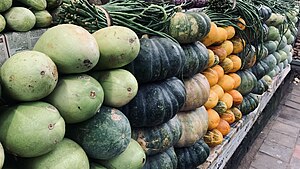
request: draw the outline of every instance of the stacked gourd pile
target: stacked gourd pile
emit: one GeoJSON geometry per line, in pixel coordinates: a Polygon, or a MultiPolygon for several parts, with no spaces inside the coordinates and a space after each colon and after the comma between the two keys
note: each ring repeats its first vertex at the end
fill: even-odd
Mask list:
{"type": "Polygon", "coordinates": [[[52,17],[49,11],[56,9],[62,2],[62,0],[1,0],[0,5],[0,32],[5,30],[10,31],[18,31],[25,32],[30,30],[34,28],[42,28],[49,27],[52,22],[52,17]]]}

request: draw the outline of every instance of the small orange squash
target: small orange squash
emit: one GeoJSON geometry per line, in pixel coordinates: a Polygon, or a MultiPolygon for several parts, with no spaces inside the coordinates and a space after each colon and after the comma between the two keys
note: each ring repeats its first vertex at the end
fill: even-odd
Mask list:
{"type": "Polygon", "coordinates": [[[238,18],[237,26],[242,30],[245,30],[246,26],[246,23],[244,19],[242,18],[238,18]]]}
{"type": "Polygon", "coordinates": [[[210,68],[206,69],[203,73],[203,74],[207,79],[210,85],[211,86],[212,86],[218,83],[218,78],[219,80],[218,75],[218,73],[214,70],[210,68]]]}
{"type": "Polygon", "coordinates": [[[227,110],[226,111],[226,112],[220,115],[221,119],[225,120],[226,121],[230,124],[234,123],[235,121],[235,116],[233,112],[229,109],[227,110]]]}
{"type": "Polygon", "coordinates": [[[219,98],[217,94],[218,93],[216,93],[212,90],[210,90],[210,93],[208,99],[204,105],[204,106],[207,110],[212,108],[216,106],[218,102],[219,98]]]}
{"type": "Polygon", "coordinates": [[[208,50],[209,58],[207,68],[209,68],[213,66],[215,62],[215,57],[216,57],[213,51],[209,49],[208,50]]]}
{"type": "Polygon", "coordinates": [[[215,41],[216,39],[214,38],[218,36],[218,32],[217,25],[213,22],[211,22],[211,25],[209,33],[204,37],[201,41],[206,47],[212,45],[215,41]]]}
{"type": "Polygon", "coordinates": [[[233,100],[233,105],[236,106],[240,105],[242,103],[243,99],[243,98],[242,94],[238,91],[233,89],[234,90],[228,91],[228,95],[229,94],[232,96],[233,100]]]}
{"type": "Polygon", "coordinates": [[[233,98],[229,93],[225,92],[222,98],[219,99],[219,100],[224,102],[226,104],[227,108],[228,109],[232,107],[233,103],[233,98]]]}
{"type": "Polygon", "coordinates": [[[236,72],[241,68],[242,62],[240,58],[236,55],[229,55],[228,57],[233,63],[233,67],[230,71],[229,69],[229,72],[236,72]]]}
{"type": "Polygon", "coordinates": [[[231,54],[233,51],[233,43],[231,41],[227,40],[225,40],[221,45],[221,47],[225,49],[227,53],[227,56],[231,54]]]}
{"type": "Polygon", "coordinates": [[[205,134],[203,138],[206,144],[211,147],[214,147],[221,144],[222,143],[224,138],[223,137],[222,133],[218,130],[216,129],[212,129],[214,130],[209,131],[205,134]]]}
{"type": "Polygon", "coordinates": [[[220,85],[216,84],[215,85],[211,87],[211,91],[212,89],[216,94],[217,92],[218,98],[222,98],[224,94],[224,90],[223,89],[220,85]]]}
{"type": "Polygon", "coordinates": [[[222,78],[224,75],[224,70],[220,65],[216,65],[211,68],[216,71],[218,74],[218,78],[222,78]]]}
{"type": "Polygon", "coordinates": [[[230,124],[226,121],[224,119],[220,119],[219,125],[215,128],[218,130],[222,133],[223,136],[226,136],[230,131],[230,124]]]}
{"type": "Polygon", "coordinates": [[[232,90],[234,88],[235,84],[235,83],[234,79],[230,76],[225,74],[222,78],[219,79],[218,84],[219,85],[222,87],[225,92],[228,91],[232,90]]]}
{"type": "Polygon", "coordinates": [[[223,47],[219,46],[209,46],[208,48],[212,50],[216,56],[217,55],[219,57],[219,61],[223,61],[227,56],[228,55],[226,51],[223,47]]]}
{"type": "Polygon", "coordinates": [[[232,26],[228,26],[223,28],[227,31],[227,39],[230,39],[234,37],[235,33],[235,28],[232,26]]]}
{"type": "Polygon", "coordinates": [[[234,89],[238,88],[240,86],[241,82],[241,77],[236,73],[229,73],[231,74],[227,74],[234,79],[234,89]]]}
{"type": "Polygon", "coordinates": [[[231,39],[231,41],[233,44],[233,50],[232,54],[237,54],[243,51],[245,44],[245,40],[239,37],[235,37],[231,39]]]}
{"type": "Polygon", "coordinates": [[[235,120],[236,122],[242,119],[242,113],[237,107],[233,107],[229,110],[231,110],[235,116],[235,120]]]}
{"type": "Polygon", "coordinates": [[[214,38],[216,39],[214,43],[214,44],[218,45],[222,43],[226,40],[227,40],[227,32],[224,28],[220,27],[217,27],[217,30],[218,36],[214,38]]]}
{"type": "Polygon", "coordinates": [[[217,127],[220,121],[220,117],[218,113],[214,110],[213,109],[209,109],[207,110],[208,116],[208,130],[211,130],[217,127]]]}
{"type": "Polygon", "coordinates": [[[225,73],[227,73],[231,70],[233,69],[234,65],[233,61],[231,59],[227,58],[225,58],[219,65],[223,68],[225,73]]]}

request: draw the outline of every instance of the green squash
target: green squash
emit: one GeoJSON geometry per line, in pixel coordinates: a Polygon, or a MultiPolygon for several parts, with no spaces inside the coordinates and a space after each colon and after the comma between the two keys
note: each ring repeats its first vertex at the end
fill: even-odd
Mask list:
{"type": "Polygon", "coordinates": [[[138,142],[144,150],[147,156],[152,155],[166,151],[168,149],[176,144],[179,140],[182,134],[182,127],[180,122],[177,116],[176,116],[164,124],[152,127],[136,128],[132,128],[132,138],[138,142]]]}
{"type": "Polygon", "coordinates": [[[0,3],[0,12],[3,12],[9,9],[10,8],[11,8],[13,0],[1,0],[0,3]]]}
{"type": "Polygon", "coordinates": [[[260,60],[268,56],[269,52],[268,54],[268,48],[263,45],[259,45],[258,47],[257,54],[257,60],[260,60]]]}
{"type": "MultiPolygon", "coordinates": [[[[268,65],[269,69],[269,71],[273,69],[274,69],[275,65],[276,67],[277,61],[276,57],[272,54],[269,55],[261,61],[265,63],[268,65]]],[[[259,77],[258,79],[260,79],[259,77]]]]}
{"type": "Polygon", "coordinates": [[[4,163],[5,158],[3,146],[2,148],[2,145],[0,141],[0,168],[2,168],[4,163]]]}
{"type": "Polygon", "coordinates": [[[35,27],[39,28],[43,28],[48,27],[52,24],[52,15],[46,10],[42,10],[44,11],[34,11],[34,16],[35,14],[36,20],[35,27]]]}
{"type": "Polygon", "coordinates": [[[179,140],[174,146],[175,147],[187,147],[191,146],[197,141],[205,135],[208,129],[208,114],[204,106],[201,107],[196,109],[192,111],[186,112],[179,112],[177,115],[180,121],[182,128],[182,134],[179,140]]]}
{"type": "Polygon", "coordinates": [[[281,57],[280,53],[278,53],[277,51],[273,53],[273,55],[276,59],[276,65],[278,65],[281,61],[281,57]]]}
{"type": "Polygon", "coordinates": [[[243,51],[237,55],[241,58],[242,63],[241,70],[243,70],[251,68],[255,63],[257,58],[256,55],[255,47],[251,45],[246,45],[243,51]]]}
{"type": "Polygon", "coordinates": [[[292,62],[293,58],[293,54],[291,52],[290,54],[289,52],[288,57],[287,59],[289,64],[292,62]]]}
{"type": "Polygon", "coordinates": [[[286,58],[287,60],[288,56],[287,53],[282,50],[279,50],[278,53],[280,54],[281,58],[280,62],[283,62],[286,58]]]}
{"type": "Polygon", "coordinates": [[[177,169],[177,165],[178,161],[173,147],[171,147],[165,151],[154,155],[148,156],[145,164],[143,168],[144,169],[177,169]]]}
{"type": "Polygon", "coordinates": [[[285,16],[282,15],[278,13],[272,13],[269,19],[267,21],[266,19],[266,24],[269,26],[277,26],[283,23],[285,19],[285,16]]]}
{"type": "Polygon", "coordinates": [[[124,67],[124,68],[132,73],[136,78],[139,83],[144,83],[162,80],[175,76],[179,75],[183,68],[185,64],[185,54],[183,50],[179,44],[174,42],[167,38],[155,37],[153,38],[143,38],[140,40],[141,46],[140,51],[136,59],[132,62],[124,67]]]}
{"type": "Polygon", "coordinates": [[[220,100],[219,100],[216,106],[212,108],[220,115],[221,115],[226,112],[227,108],[227,107],[226,103],[220,100]]]}
{"type": "Polygon", "coordinates": [[[20,157],[36,157],[47,153],[55,149],[56,145],[64,138],[65,132],[65,123],[58,110],[53,106],[47,103],[38,101],[39,102],[31,102],[21,103],[17,105],[7,108],[1,112],[0,117],[0,141],[6,149],[10,151],[13,154],[20,157]]]}
{"type": "Polygon", "coordinates": [[[36,22],[36,19],[34,14],[29,9],[22,7],[12,7],[4,13],[4,15],[6,22],[7,27],[14,31],[25,32],[26,32],[32,29],[34,26],[36,22]]]}
{"type": "Polygon", "coordinates": [[[86,154],[82,148],[75,142],[67,138],[65,138],[59,143],[58,143],[54,150],[44,155],[33,158],[29,158],[24,160],[24,165],[25,169],[34,169],[51,168],[56,167],[54,168],[75,169],[89,169],[89,160],[86,154]]]}
{"type": "Polygon", "coordinates": [[[283,69],[285,69],[287,67],[288,63],[288,59],[287,59],[283,61],[283,69]]]}
{"type": "Polygon", "coordinates": [[[268,86],[271,86],[273,82],[272,78],[268,75],[265,75],[262,79],[266,82],[268,86]]]}
{"type": "Polygon", "coordinates": [[[146,156],[143,149],[141,147],[138,142],[132,139],[131,140],[125,151],[123,152],[119,155],[113,158],[106,160],[99,160],[98,162],[104,166],[110,169],[141,169],[144,165],[146,161],[146,156]]]}
{"type": "Polygon", "coordinates": [[[251,92],[253,88],[254,88],[257,82],[257,79],[253,73],[249,70],[246,70],[242,71],[238,71],[237,73],[241,78],[241,82],[240,86],[235,90],[237,90],[244,96],[251,92]]]}
{"type": "Polygon", "coordinates": [[[6,25],[6,21],[4,17],[0,14],[0,33],[5,29],[6,25]]]}
{"type": "Polygon", "coordinates": [[[292,45],[287,45],[281,50],[283,51],[288,55],[290,53],[292,53],[293,47],[292,45]]]}
{"type": "Polygon", "coordinates": [[[208,157],[210,153],[210,149],[208,145],[201,139],[200,139],[193,145],[189,147],[183,148],[175,148],[175,150],[178,160],[178,168],[183,169],[193,169],[205,162],[208,157]]]}
{"type": "Polygon", "coordinates": [[[279,42],[277,49],[277,50],[281,50],[285,47],[287,46],[287,38],[284,36],[283,35],[279,42]]]}
{"type": "Polygon", "coordinates": [[[275,27],[274,26],[270,26],[269,28],[269,32],[267,38],[268,41],[273,41],[277,40],[280,36],[279,30],[275,27]]]}
{"type": "Polygon", "coordinates": [[[295,37],[296,36],[292,35],[287,39],[287,44],[290,45],[292,45],[295,41],[295,37]]]}
{"type": "Polygon", "coordinates": [[[274,41],[266,41],[264,44],[264,45],[268,50],[268,54],[273,54],[277,49],[278,44],[274,41]]]}
{"type": "Polygon", "coordinates": [[[258,9],[258,13],[260,17],[261,17],[263,21],[266,21],[271,17],[272,11],[269,7],[264,5],[259,5],[261,6],[257,7],[258,9]]]}
{"type": "Polygon", "coordinates": [[[200,42],[198,41],[192,44],[182,45],[182,47],[185,53],[185,61],[183,70],[179,73],[179,77],[191,77],[196,74],[203,71],[207,68],[209,57],[208,51],[207,48],[200,42]]]}
{"type": "Polygon", "coordinates": [[[96,114],[103,102],[104,98],[104,93],[102,88],[99,82],[91,76],[83,74],[76,74],[64,76],[60,78],[56,88],[54,90],[45,100],[57,108],[64,119],[67,123],[76,123],[84,121],[90,118],[96,114]]]}
{"type": "Polygon", "coordinates": [[[160,82],[144,84],[140,86],[137,95],[127,104],[120,109],[126,115],[130,122],[131,126],[136,127],[150,127],[162,124],[168,121],[176,115],[176,114],[182,107],[185,102],[186,97],[186,93],[184,85],[182,81],[175,77],[160,81],[160,82]]]}
{"type": "Polygon", "coordinates": [[[289,30],[291,29],[286,29],[284,35],[288,40],[292,35],[291,31],[289,30]]]}
{"type": "Polygon", "coordinates": [[[266,81],[262,78],[263,79],[258,80],[257,84],[256,85],[251,92],[255,94],[259,94],[260,95],[267,91],[268,89],[268,85],[266,81]]]}
{"type": "Polygon", "coordinates": [[[67,127],[67,136],[77,142],[84,150],[90,158],[105,160],[113,158],[121,154],[126,149],[130,142],[131,132],[131,127],[129,122],[125,115],[120,111],[114,108],[102,106],[96,114],[96,115],[89,119],[80,123],[69,125],[67,127]]]}
{"type": "Polygon", "coordinates": [[[45,10],[47,6],[47,1],[45,0],[15,0],[22,3],[29,7],[34,9],[35,10],[42,11],[40,10],[45,10]]]}
{"type": "MultiPolygon", "coordinates": [[[[274,78],[277,74],[275,69],[272,70],[267,73],[268,77],[269,76],[272,78],[274,78]]],[[[276,67],[277,67],[277,66],[276,65],[276,67]]]]}
{"type": "Polygon", "coordinates": [[[249,95],[244,96],[242,103],[238,106],[238,107],[244,116],[245,115],[246,115],[250,113],[256,109],[259,103],[257,96],[252,93],[247,94],[249,95]]]}
{"type": "Polygon", "coordinates": [[[259,79],[261,78],[271,70],[268,64],[262,61],[257,62],[251,69],[251,73],[252,72],[258,80],[259,79]]]}

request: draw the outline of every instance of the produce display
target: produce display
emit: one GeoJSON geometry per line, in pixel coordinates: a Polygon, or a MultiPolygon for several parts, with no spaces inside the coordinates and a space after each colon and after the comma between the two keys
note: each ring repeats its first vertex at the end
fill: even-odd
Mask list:
{"type": "Polygon", "coordinates": [[[260,103],[260,98],[271,86],[272,80],[286,68],[293,59],[293,46],[296,39],[299,10],[299,4],[292,0],[274,0],[270,1],[254,0],[241,1],[220,0],[116,0],[104,1],[72,0],[0,0],[0,33],[25,32],[38,28],[47,28],[35,43],[33,48],[15,53],[6,60],[1,67],[0,132],[0,169],[12,167],[34,169],[50,168],[95,169],[151,169],[156,168],[177,169],[193,169],[205,162],[213,152],[213,148],[223,143],[233,126],[256,109],[260,103]]]}

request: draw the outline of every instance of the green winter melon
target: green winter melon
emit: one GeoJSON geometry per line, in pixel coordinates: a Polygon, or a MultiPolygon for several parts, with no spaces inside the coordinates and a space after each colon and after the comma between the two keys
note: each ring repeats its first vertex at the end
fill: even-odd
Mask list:
{"type": "Polygon", "coordinates": [[[46,0],[15,0],[22,3],[29,7],[33,8],[35,10],[45,10],[47,6],[47,4],[46,0]]]}
{"type": "Polygon", "coordinates": [[[99,48],[100,54],[101,56],[98,63],[94,69],[99,70],[117,68],[124,66],[133,61],[137,56],[139,52],[140,48],[140,42],[138,37],[135,32],[128,28],[121,26],[111,26],[109,27],[103,28],[93,33],[93,35],[97,41],[99,48]]]}
{"type": "Polygon", "coordinates": [[[54,89],[57,83],[58,78],[58,74],[56,66],[52,60],[47,56],[41,52],[33,51],[24,51],[15,54],[8,59],[4,63],[1,68],[1,76],[2,86],[7,95],[16,100],[25,101],[33,101],[41,99],[45,97],[51,93],[54,89]]]}
{"type": "Polygon", "coordinates": [[[97,163],[93,162],[91,162],[90,165],[90,169],[107,169],[107,168],[97,163]]]}
{"type": "Polygon", "coordinates": [[[0,141],[0,169],[3,167],[4,162],[5,158],[4,154],[4,150],[0,141]]]}
{"type": "Polygon", "coordinates": [[[7,150],[13,154],[17,156],[24,157],[36,157],[47,153],[55,149],[56,145],[64,138],[65,130],[65,124],[64,120],[60,115],[57,109],[53,106],[47,103],[38,101],[39,102],[32,102],[22,103],[8,108],[1,112],[0,117],[0,141],[7,150]]]}
{"type": "Polygon", "coordinates": [[[136,96],[138,89],[138,83],[136,79],[129,71],[122,69],[112,69],[114,70],[102,71],[95,72],[91,75],[93,76],[98,80],[103,88],[104,92],[104,105],[110,106],[113,107],[121,107],[128,103],[129,102],[136,96]]]}
{"type": "Polygon", "coordinates": [[[42,10],[44,11],[35,11],[34,14],[36,18],[36,22],[35,27],[40,28],[44,28],[50,26],[52,22],[52,15],[46,10],[42,10]]]}
{"type": "Polygon", "coordinates": [[[144,151],[138,142],[133,139],[131,139],[131,140],[125,151],[118,156],[104,161],[99,161],[99,163],[110,169],[142,169],[146,161],[146,156],[144,151]]]}
{"type": "Polygon", "coordinates": [[[67,138],[65,138],[59,143],[58,143],[54,150],[44,155],[38,157],[25,159],[24,161],[24,165],[25,169],[48,169],[52,168],[59,169],[89,169],[89,161],[87,156],[83,149],[75,142],[67,138]]]}
{"type": "Polygon", "coordinates": [[[102,106],[101,107],[95,116],[83,122],[75,124],[68,125],[67,132],[67,136],[77,142],[85,151],[90,158],[105,160],[108,160],[117,156],[124,152],[130,142],[131,138],[131,127],[129,121],[125,115],[120,111],[114,108],[102,106]]]}
{"type": "Polygon", "coordinates": [[[3,12],[9,9],[10,8],[11,8],[13,0],[1,0],[0,3],[0,12],[3,12]]]}
{"type": "Polygon", "coordinates": [[[0,14],[0,33],[5,29],[6,25],[6,21],[4,17],[0,14]]]}
{"type": "Polygon", "coordinates": [[[43,34],[41,36],[34,46],[34,50],[42,52],[46,54],[54,61],[58,68],[58,72],[66,74],[71,73],[82,73],[87,71],[93,68],[97,63],[99,59],[99,51],[97,43],[94,37],[86,30],[82,27],[70,24],[62,24],[53,27],[49,29],[43,34]]]}
{"type": "Polygon", "coordinates": [[[49,103],[56,107],[66,122],[67,123],[76,123],[84,121],[94,116],[102,104],[104,99],[104,93],[102,88],[98,81],[90,76],[83,74],[78,74],[74,75],[68,75],[60,78],[56,88],[54,90],[46,99],[49,103]]]}
{"type": "Polygon", "coordinates": [[[6,18],[6,23],[9,28],[15,31],[25,32],[31,30],[34,26],[36,22],[36,19],[34,14],[29,9],[22,7],[12,7],[4,14],[5,20],[6,18]]]}

